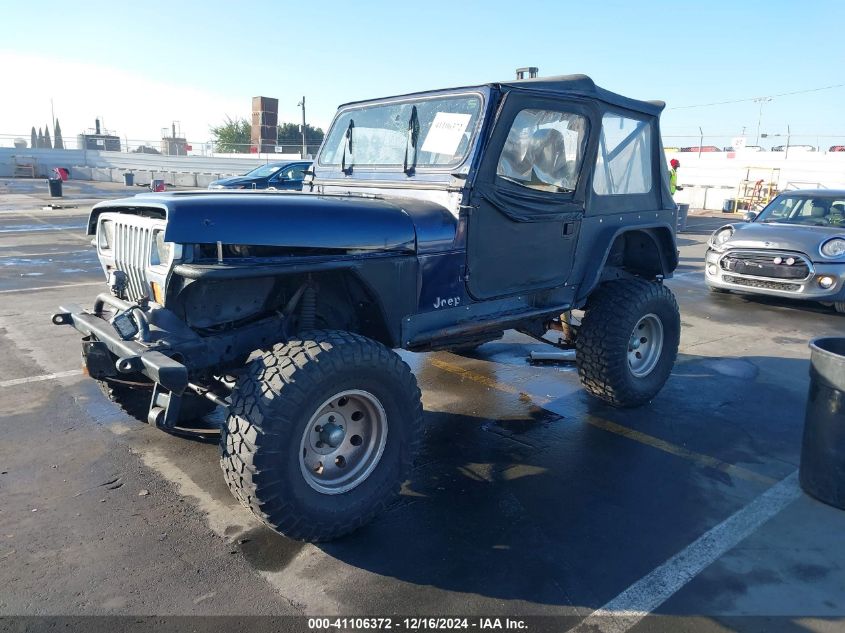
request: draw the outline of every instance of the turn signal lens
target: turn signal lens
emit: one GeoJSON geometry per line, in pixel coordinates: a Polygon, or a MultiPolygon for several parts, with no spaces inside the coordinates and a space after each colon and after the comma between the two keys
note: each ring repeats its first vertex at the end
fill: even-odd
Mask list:
{"type": "Polygon", "coordinates": [[[160,285],[156,282],[151,282],[151,286],[153,294],[154,301],[160,305],[164,305],[164,296],[160,285]]]}

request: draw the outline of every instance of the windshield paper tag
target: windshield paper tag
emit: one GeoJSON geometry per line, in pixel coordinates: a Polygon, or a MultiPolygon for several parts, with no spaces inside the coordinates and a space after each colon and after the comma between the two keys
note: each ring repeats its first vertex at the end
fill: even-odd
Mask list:
{"type": "Polygon", "coordinates": [[[455,153],[471,118],[471,114],[438,112],[423,143],[421,150],[426,152],[451,155],[455,153]]]}

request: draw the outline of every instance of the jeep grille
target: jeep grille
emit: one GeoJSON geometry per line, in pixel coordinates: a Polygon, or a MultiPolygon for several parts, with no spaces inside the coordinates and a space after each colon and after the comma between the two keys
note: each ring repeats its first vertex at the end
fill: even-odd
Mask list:
{"type": "Polygon", "coordinates": [[[115,218],[114,223],[114,260],[116,268],[125,272],[128,277],[128,299],[133,300],[149,295],[148,284],[146,269],[149,261],[152,236],[152,228],[148,226],[143,226],[134,218],[124,216],[115,218]]]}

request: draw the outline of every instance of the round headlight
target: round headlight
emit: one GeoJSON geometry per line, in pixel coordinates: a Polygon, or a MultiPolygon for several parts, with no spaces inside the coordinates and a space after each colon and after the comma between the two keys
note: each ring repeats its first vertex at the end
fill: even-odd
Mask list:
{"type": "Polygon", "coordinates": [[[845,239],[841,238],[833,238],[822,244],[820,250],[821,254],[827,257],[839,257],[845,254],[845,239]]]}
{"type": "Polygon", "coordinates": [[[713,244],[716,246],[720,246],[724,244],[731,237],[734,232],[733,227],[726,227],[721,229],[720,229],[714,233],[711,239],[713,244]]]}

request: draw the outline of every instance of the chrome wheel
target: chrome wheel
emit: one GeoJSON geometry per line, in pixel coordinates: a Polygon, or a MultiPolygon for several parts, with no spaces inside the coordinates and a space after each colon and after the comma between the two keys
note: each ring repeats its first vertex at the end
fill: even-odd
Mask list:
{"type": "Polygon", "coordinates": [[[358,486],[372,473],[382,456],[386,442],[388,429],[387,416],[379,400],[371,393],[359,390],[348,390],[336,394],[319,406],[305,428],[301,442],[299,455],[301,472],[309,486],[323,494],[341,494],[358,486]]]}
{"type": "Polygon", "coordinates": [[[628,347],[628,363],[633,376],[640,378],[652,373],[660,358],[663,346],[663,324],[657,315],[651,313],[641,317],[631,334],[628,347]]]}

